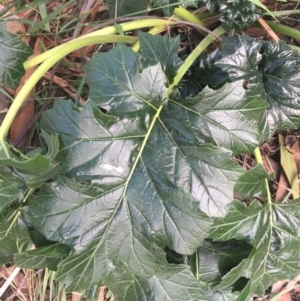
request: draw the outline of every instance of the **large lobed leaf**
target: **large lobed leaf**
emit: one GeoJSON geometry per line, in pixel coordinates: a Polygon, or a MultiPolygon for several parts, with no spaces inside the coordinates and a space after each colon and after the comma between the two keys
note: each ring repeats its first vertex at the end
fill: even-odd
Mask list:
{"type": "MultiPolygon", "coordinates": [[[[163,248],[167,246],[180,254],[193,254],[206,237],[211,223],[209,216],[224,216],[233,197],[233,188],[237,180],[244,172],[232,158],[233,153],[253,150],[259,139],[259,132],[253,119],[267,107],[255,89],[244,90],[243,81],[227,84],[217,91],[206,88],[194,98],[183,100],[176,93],[169,98],[165,96],[166,70],[178,61],[174,53],[172,41],[162,43],[166,53],[173,53],[170,60],[165,61],[154,53],[148,45],[155,45],[157,37],[148,36],[149,43],[141,43],[143,58],[143,68],[138,55],[125,45],[117,45],[111,52],[95,55],[85,68],[90,89],[90,100],[82,108],[78,108],[69,101],[58,100],[52,109],[44,113],[40,126],[49,133],[58,133],[60,146],[56,160],[60,161],[65,176],[43,186],[35,196],[31,197],[29,215],[35,226],[50,240],[59,242],[72,247],[72,253],[58,265],[58,278],[66,284],[69,290],[82,289],[101,283],[107,284],[118,294],[123,285],[128,288],[124,300],[179,300],[188,295],[190,300],[198,300],[201,293],[207,286],[196,281],[190,286],[185,288],[187,279],[195,279],[185,266],[177,267],[179,274],[168,272],[176,268],[167,264],[163,248]],[[160,288],[162,284],[170,296],[162,299],[160,288]],[[98,105],[110,113],[106,115],[99,110],[98,105]],[[174,283],[170,286],[165,284],[166,279],[174,283]],[[114,285],[112,279],[122,279],[114,285]],[[174,285],[179,288],[172,292],[174,285]]],[[[216,299],[228,298],[224,296],[216,299]]]]}
{"type": "Polygon", "coordinates": [[[185,87],[187,93],[166,94],[167,88],[182,62],[178,56],[179,40],[145,34],[140,35],[141,52],[137,54],[122,44],[107,53],[98,54],[86,65],[87,81],[90,87],[90,100],[80,109],[70,101],[57,100],[53,108],[44,114],[41,125],[48,150],[36,149],[25,156],[10,148],[11,158],[7,159],[2,148],[0,152],[0,263],[6,263],[16,252],[15,261],[19,266],[40,268],[46,266],[58,271],[57,275],[70,291],[85,289],[102,284],[109,286],[119,300],[129,301],[140,300],[245,301],[255,293],[262,294],[268,286],[283,277],[293,278],[299,269],[299,212],[296,201],[289,204],[275,204],[268,202],[263,206],[255,201],[248,207],[233,199],[233,188],[244,199],[266,194],[264,182],[271,176],[259,165],[245,173],[232,158],[234,154],[251,152],[264,139],[270,137],[277,128],[294,127],[299,125],[298,91],[299,55],[283,43],[268,44],[243,37],[228,38],[222,51],[203,56],[199,61],[200,71],[194,74],[208,76],[195,85],[188,82],[185,87]],[[34,231],[54,243],[31,251],[22,251],[31,240],[28,231],[32,224],[36,227],[34,231]],[[40,188],[29,200],[29,218],[21,215],[20,207],[25,183],[30,188],[40,188]],[[171,264],[166,261],[165,247],[185,256],[187,264],[171,264]],[[250,279],[241,294],[231,292],[231,288],[242,278],[250,279]],[[217,293],[211,289],[211,284],[222,291],[217,293]],[[222,70],[214,65],[216,59],[222,70]],[[228,83],[227,71],[232,82],[228,83]]]}

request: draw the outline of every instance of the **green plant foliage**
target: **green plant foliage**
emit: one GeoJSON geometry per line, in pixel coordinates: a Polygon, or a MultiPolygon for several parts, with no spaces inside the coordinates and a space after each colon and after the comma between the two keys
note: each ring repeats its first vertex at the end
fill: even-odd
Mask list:
{"type": "Polygon", "coordinates": [[[6,264],[8,262],[13,259],[13,254],[17,253],[21,250],[22,246],[27,246],[27,244],[31,242],[30,236],[28,232],[28,228],[24,222],[24,219],[21,217],[19,209],[18,211],[13,209],[8,209],[0,212],[0,265],[6,264]]]}
{"type": "Polygon", "coordinates": [[[210,240],[206,240],[201,247],[199,247],[196,253],[188,257],[189,264],[193,270],[199,280],[204,282],[212,286],[214,286],[220,283],[222,277],[233,268],[237,266],[242,260],[247,258],[251,252],[252,246],[248,244],[244,241],[238,241],[234,240],[223,242],[214,242],[210,240]]]}
{"type": "Polygon", "coordinates": [[[281,204],[269,203],[263,206],[255,201],[248,208],[241,202],[235,201],[231,204],[230,209],[224,218],[215,219],[209,237],[219,241],[225,241],[233,238],[247,241],[254,247],[250,255],[247,259],[242,260],[240,264],[224,276],[221,283],[216,286],[215,289],[220,289],[228,287],[235,283],[241,276],[250,279],[237,300],[238,301],[247,300],[255,293],[260,295],[264,295],[264,290],[270,285],[285,277],[290,279],[299,272],[300,265],[300,261],[298,249],[300,245],[299,220],[299,200],[295,200],[289,204],[281,204]]]}
{"type": "Polygon", "coordinates": [[[158,35],[154,36],[149,39],[149,34],[140,32],[139,39],[141,47],[143,57],[142,58],[142,64],[144,68],[150,65],[151,66],[157,65],[158,62],[160,62],[163,70],[166,75],[168,80],[172,81],[176,74],[179,67],[183,64],[182,60],[178,56],[178,52],[180,40],[179,37],[170,39],[165,36],[158,35]]]}
{"type": "Polygon", "coordinates": [[[277,44],[269,42],[257,42],[252,38],[245,36],[235,36],[233,37],[224,39],[222,54],[222,58],[217,61],[216,65],[228,72],[231,80],[239,80],[243,79],[248,81],[249,87],[254,86],[261,90],[261,95],[269,104],[268,110],[259,118],[259,125],[262,131],[261,138],[261,142],[270,139],[277,129],[294,129],[299,127],[300,123],[299,115],[300,113],[299,84],[300,76],[300,56],[298,52],[290,48],[285,42],[281,41],[277,44]]]}
{"type": "Polygon", "coordinates": [[[268,179],[272,179],[272,177],[264,168],[261,164],[258,164],[247,173],[241,176],[238,180],[235,186],[235,189],[239,194],[242,199],[247,200],[255,196],[267,196],[265,181],[264,180],[268,179]]]}
{"type": "Polygon", "coordinates": [[[228,29],[235,29],[238,31],[240,31],[256,22],[256,21],[261,15],[260,11],[256,7],[253,3],[248,0],[204,0],[207,8],[211,11],[218,11],[224,14],[220,18],[224,26],[228,29]]]}
{"type": "MultiPolygon", "coordinates": [[[[138,55],[125,45],[119,45],[109,52],[97,55],[86,65],[87,81],[90,86],[90,100],[81,110],[66,100],[57,101],[52,109],[45,113],[40,126],[49,133],[58,133],[60,142],[60,151],[56,158],[60,162],[66,176],[75,180],[61,177],[53,183],[44,185],[30,200],[29,215],[33,223],[48,239],[69,245],[74,250],[58,267],[58,278],[66,284],[69,290],[82,289],[98,283],[111,283],[110,278],[124,276],[123,286],[127,280],[132,287],[148,278],[142,292],[151,298],[147,293],[154,275],[163,282],[162,271],[170,269],[162,249],[166,245],[181,254],[192,254],[203,241],[211,224],[209,216],[223,216],[226,212],[226,205],[231,202],[234,183],[244,172],[231,158],[233,152],[252,151],[259,141],[259,133],[253,119],[266,109],[266,104],[254,90],[245,91],[243,81],[227,84],[217,91],[206,88],[195,98],[183,100],[176,94],[168,98],[164,98],[166,78],[161,63],[143,68],[138,55]],[[109,115],[101,113],[96,104],[109,111],[109,115]],[[83,184],[76,181],[88,181],[94,184],[83,184]],[[243,120],[238,125],[235,120],[243,120]],[[122,270],[116,272],[121,264],[122,270]]],[[[149,42],[144,50],[142,42],[141,53],[147,53],[149,43],[153,46],[157,38],[148,35],[149,42]]],[[[135,300],[134,290],[130,290],[126,300],[135,300]]],[[[180,273],[187,273],[186,268],[180,267],[180,273]]],[[[171,65],[178,60],[169,60],[171,65]]]]}
{"type": "Polygon", "coordinates": [[[6,181],[12,181],[20,184],[20,182],[26,183],[27,186],[31,188],[37,188],[39,187],[50,178],[59,174],[61,170],[57,163],[53,160],[57,155],[59,148],[57,135],[49,135],[45,132],[42,132],[42,136],[48,146],[48,152],[41,148],[37,148],[25,155],[12,148],[10,154],[12,158],[7,159],[4,151],[0,149],[0,178],[2,178],[6,181]]]}
{"type": "Polygon", "coordinates": [[[221,52],[217,49],[209,53],[204,52],[193,64],[183,79],[180,83],[179,90],[182,98],[194,97],[200,92],[207,86],[210,88],[215,90],[221,88],[228,80],[228,73],[223,70],[214,64],[221,58],[221,52]]]}
{"type": "Polygon", "coordinates": [[[1,83],[15,89],[19,86],[20,81],[22,77],[25,73],[25,70],[23,66],[23,62],[33,53],[30,47],[25,44],[18,36],[13,35],[7,31],[6,22],[0,19],[0,79],[0,83],[1,83]]]}
{"type": "Polygon", "coordinates": [[[275,44],[255,41],[244,36],[225,39],[222,50],[203,56],[193,66],[189,74],[205,75],[203,82],[192,84],[186,77],[178,89],[170,92],[168,88],[183,63],[178,56],[179,40],[142,33],[140,37],[140,53],[122,44],[105,53],[96,54],[85,66],[90,99],[80,109],[69,100],[57,99],[52,108],[43,114],[40,126],[47,149],[37,148],[24,155],[2,140],[0,152],[0,264],[14,259],[19,266],[37,268],[48,267],[57,271],[57,278],[64,283],[68,291],[87,290],[92,293],[98,285],[106,285],[120,301],[182,301],[248,301],[253,294],[263,295],[266,288],[281,278],[294,278],[299,272],[299,199],[287,204],[273,204],[265,183],[271,177],[259,163],[247,172],[232,158],[235,154],[250,153],[277,129],[299,126],[299,89],[299,56],[284,43],[275,44]],[[170,250],[181,259],[172,261],[165,251],[170,250]],[[26,251],[31,242],[36,242],[37,250],[26,251]],[[234,189],[242,200],[234,200],[234,189]],[[265,198],[263,205],[255,197],[265,198]]]}
{"type": "Polygon", "coordinates": [[[24,252],[17,253],[14,258],[16,266],[23,268],[36,269],[47,267],[52,270],[57,270],[57,266],[69,253],[71,249],[67,246],[62,244],[52,244],[54,245],[47,246],[32,250],[24,252]]]}
{"type": "Polygon", "coordinates": [[[157,8],[162,7],[163,7],[163,11],[166,16],[171,16],[173,13],[176,6],[180,5],[184,7],[192,7],[197,8],[199,0],[194,1],[182,0],[153,0],[153,6],[157,8]]]}
{"type": "Polygon", "coordinates": [[[0,182],[0,200],[1,198],[0,207],[0,211],[2,211],[5,207],[9,205],[13,202],[17,200],[20,194],[20,190],[17,183],[12,182],[8,181],[2,181],[4,182],[0,182]]]}

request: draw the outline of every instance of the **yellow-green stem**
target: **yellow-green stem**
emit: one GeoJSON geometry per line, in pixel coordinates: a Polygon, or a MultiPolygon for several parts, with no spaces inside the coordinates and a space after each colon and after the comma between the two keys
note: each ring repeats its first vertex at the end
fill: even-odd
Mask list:
{"type": "Polygon", "coordinates": [[[90,37],[90,36],[77,40],[73,43],[54,52],[51,57],[46,60],[43,64],[37,68],[28,81],[27,81],[19,92],[7,113],[4,119],[0,128],[0,142],[8,158],[9,154],[5,141],[8,131],[13,121],[24,101],[36,84],[49,69],[56,63],[71,52],[81,48],[85,46],[97,43],[111,43],[120,42],[134,44],[137,40],[137,38],[128,36],[121,36],[113,35],[111,36],[104,36],[90,37]]]}
{"type": "MultiPolygon", "coordinates": [[[[174,12],[175,16],[181,19],[189,22],[194,23],[206,28],[206,25],[195,15],[191,13],[187,10],[181,6],[177,7],[179,8],[175,8],[174,12]]],[[[202,32],[200,29],[199,31],[202,33],[202,32]]]]}
{"type": "MultiPolygon", "coordinates": [[[[258,146],[254,151],[254,155],[256,159],[256,162],[259,164],[263,165],[263,162],[262,157],[258,146]]],[[[267,193],[267,197],[269,206],[271,206],[272,202],[272,199],[269,187],[268,181],[269,180],[265,179],[267,193]]]]}
{"type": "MultiPolygon", "coordinates": [[[[165,96],[168,97],[173,90],[178,84],[184,75],[188,70],[193,63],[197,58],[215,39],[212,35],[207,35],[199,44],[187,58],[184,63],[179,69],[176,76],[175,77],[173,83],[169,86],[165,96]]],[[[222,35],[226,30],[221,26],[219,27],[213,31],[214,34],[218,36],[222,35]]]]}
{"type": "MultiPolygon", "coordinates": [[[[72,44],[83,39],[90,37],[94,37],[95,38],[99,36],[118,34],[118,29],[114,26],[110,26],[99,30],[77,38],[76,39],[63,44],[49,50],[29,60],[24,63],[24,68],[27,69],[37,65],[53,55],[57,50],[67,47],[71,47],[72,44]]],[[[120,24],[124,32],[142,28],[149,27],[164,26],[173,25],[177,23],[174,21],[152,18],[154,19],[137,20],[120,24]]]]}

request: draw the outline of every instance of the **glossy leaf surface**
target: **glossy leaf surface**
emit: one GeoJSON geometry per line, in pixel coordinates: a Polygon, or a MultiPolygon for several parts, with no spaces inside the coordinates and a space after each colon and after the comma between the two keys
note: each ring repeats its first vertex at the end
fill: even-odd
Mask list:
{"type": "Polygon", "coordinates": [[[17,197],[19,196],[21,191],[20,190],[17,183],[4,181],[6,182],[0,182],[0,212],[7,206],[19,198],[17,197]]]}
{"type": "Polygon", "coordinates": [[[291,128],[289,129],[298,128],[300,121],[299,117],[300,111],[299,90],[300,64],[300,56],[296,51],[291,49],[286,43],[281,41],[277,44],[273,43],[269,43],[255,42],[253,38],[236,36],[225,40],[222,52],[223,58],[218,61],[217,65],[227,72],[233,81],[243,78],[249,82],[249,87],[254,86],[261,90],[262,97],[268,102],[269,106],[263,115],[258,118],[262,134],[261,141],[272,138],[271,137],[277,129],[291,128]]]}
{"type": "Polygon", "coordinates": [[[220,289],[230,286],[237,281],[242,276],[250,280],[237,300],[243,301],[255,294],[263,295],[265,289],[270,285],[285,277],[291,279],[297,275],[300,267],[300,261],[298,249],[300,245],[299,226],[299,211],[298,200],[288,204],[278,204],[272,203],[263,206],[254,201],[248,208],[243,203],[235,201],[231,206],[225,218],[216,219],[209,236],[218,241],[225,241],[233,238],[244,240],[253,245],[254,248],[248,258],[243,260],[239,265],[224,276],[221,283],[215,289],[220,289]]]}
{"type": "Polygon", "coordinates": [[[261,16],[261,12],[257,8],[251,1],[247,0],[204,0],[205,3],[208,10],[216,12],[217,11],[223,13],[223,14],[219,20],[223,22],[223,26],[228,29],[234,29],[240,31],[256,22],[257,19],[261,16]]]}
{"type": "Polygon", "coordinates": [[[273,175],[268,173],[261,164],[257,164],[257,165],[239,178],[235,186],[235,189],[239,194],[242,199],[245,200],[249,199],[255,196],[262,196],[266,197],[267,196],[266,189],[266,184],[265,180],[274,178],[273,177],[273,175]]]}
{"type": "Polygon", "coordinates": [[[142,63],[144,67],[156,65],[160,62],[163,70],[170,81],[174,78],[178,69],[182,64],[182,60],[178,57],[178,53],[180,46],[180,41],[179,37],[174,38],[170,39],[165,36],[156,35],[152,35],[147,33],[139,33],[139,39],[142,56],[142,63]]]}
{"type": "Polygon", "coordinates": [[[180,83],[179,90],[182,97],[185,98],[194,97],[200,92],[207,86],[210,88],[215,90],[221,88],[228,80],[228,73],[224,71],[220,68],[215,65],[216,61],[221,58],[221,53],[218,49],[208,53],[203,53],[193,64],[183,79],[180,83]]]}
{"type": "Polygon", "coordinates": [[[29,188],[37,188],[39,187],[50,178],[58,175],[61,170],[57,163],[54,159],[58,153],[59,147],[58,137],[55,135],[49,135],[43,131],[41,135],[48,147],[47,151],[42,148],[36,148],[25,155],[11,148],[10,154],[11,158],[7,158],[5,154],[0,152],[0,175],[3,179],[12,181],[18,183],[24,182],[29,188]]]}
{"type": "Polygon", "coordinates": [[[6,210],[0,213],[0,264],[1,265],[5,264],[13,258],[13,254],[21,250],[21,248],[28,245],[31,241],[28,231],[27,227],[22,219],[19,211],[10,210],[6,210]]]}
{"type": "MultiPolygon", "coordinates": [[[[58,266],[58,278],[66,284],[70,290],[85,288],[90,285],[108,281],[118,270],[118,266],[124,266],[126,273],[131,275],[128,285],[137,285],[134,279],[150,279],[159,272],[159,267],[169,268],[162,248],[167,246],[181,254],[192,254],[203,241],[211,224],[209,216],[223,216],[227,211],[227,206],[232,200],[233,186],[243,171],[232,159],[232,151],[249,150],[254,148],[259,138],[253,118],[265,109],[266,104],[254,90],[245,91],[242,81],[226,85],[217,91],[206,88],[196,98],[184,100],[175,94],[169,98],[165,97],[165,75],[158,57],[153,59],[153,52],[147,60],[147,49],[144,62],[156,59],[159,64],[142,67],[138,55],[124,45],[119,45],[108,53],[97,55],[86,65],[87,81],[90,86],[90,99],[81,110],[66,100],[57,101],[52,109],[44,114],[40,126],[49,133],[58,133],[61,148],[55,159],[61,162],[64,174],[74,180],[62,177],[55,182],[43,186],[37,194],[31,198],[29,214],[32,221],[47,238],[70,246],[74,251],[58,266]],[[240,141],[239,132],[249,136],[249,142],[240,141]],[[105,108],[110,114],[102,114],[97,105],[105,108]],[[236,121],[242,119],[239,130],[236,121]],[[85,185],[76,181],[89,181],[85,185]]],[[[177,296],[186,294],[181,290],[177,296]]],[[[151,300],[151,296],[147,293],[145,297],[151,300]]],[[[172,50],[172,44],[168,43],[168,48],[172,50]]],[[[163,282],[163,275],[158,278],[163,282]]]]}
{"type": "Polygon", "coordinates": [[[199,280],[212,286],[215,286],[221,282],[221,278],[233,268],[239,264],[242,260],[248,257],[250,252],[251,252],[252,246],[243,241],[238,241],[234,240],[223,242],[213,242],[207,239],[194,255],[189,258],[192,264],[192,268],[196,268],[195,272],[198,274],[198,278],[199,280]],[[197,262],[193,262],[195,256],[197,256],[197,262]]]}
{"type": "Polygon", "coordinates": [[[25,252],[17,253],[14,258],[15,258],[15,264],[19,267],[24,268],[35,269],[39,269],[47,267],[51,270],[56,270],[58,265],[61,261],[63,259],[69,254],[70,250],[68,246],[61,244],[55,244],[48,246],[42,247],[34,250],[30,250],[25,252]]]}
{"type": "Polygon", "coordinates": [[[253,152],[265,136],[270,134],[278,127],[272,124],[272,117],[278,110],[286,113],[286,119],[279,121],[284,128],[289,124],[286,120],[296,120],[296,113],[286,107],[297,107],[297,75],[292,72],[298,68],[297,60],[287,60],[297,56],[282,44],[253,43],[249,37],[226,39],[224,48],[201,58],[195,65],[205,77],[200,86],[184,97],[176,90],[170,93],[167,89],[181,63],[178,54],[179,40],[140,34],[140,54],[123,45],[118,45],[106,53],[97,54],[84,66],[90,91],[89,100],[80,109],[69,100],[57,99],[52,108],[45,113],[40,123],[47,149],[36,149],[25,155],[10,147],[11,159],[0,153],[0,176],[5,198],[2,202],[0,224],[0,259],[4,262],[10,260],[16,251],[15,259],[21,266],[48,267],[57,270],[57,278],[63,282],[69,291],[92,289],[100,285],[107,285],[120,300],[141,301],[181,300],[202,301],[245,301],[255,293],[262,294],[267,287],[279,278],[296,276],[299,244],[299,213],[297,202],[286,204],[273,204],[265,199],[265,206],[251,199],[257,196],[266,197],[265,182],[271,176],[259,165],[246,173],[232,157],[236,154],[253,152]],[[292,95],[279,105],[280,100],[270,100],[272,93],[280,94],[285,88],[292,95]],[[38,249],[26,252],[23,248],[30,240],[28,229],[38,249]],[[170,250],[179,257],[178,261],[167,261],[166,250],[170,250]],[[233,200],[233,189],[238,192],[244,203],[233,200]],[[282,78],[284,88],[277,87],[278,78],[282,78]],[[38,189],[24,197],[30,187],[38,189]],[[250,279],[244,288],[242,279],[250,279]],[[215,66],[216,59],[224,71],[215,66]],[[215,286],[221,291],[213,291],[210,286],[215,286]],[[239,286],[241,293],[232,293],[239,286]],[[6,185],[10,180],[14,183],[11,187],[6,185]],[[277,76],[272,83],[272,73],[277,76]]]}
{"type": "Polygon", "coordinates": [[[0,82],[3,84],[15,89],[19,86],[20,81],[22,77],[25,73],[25,68],[24,70],[23,64],[29,56],[33,53],[30,47],[25,44],[19,37],[8,32],[6,26],[6,22],[0,19],[0,82]]]}

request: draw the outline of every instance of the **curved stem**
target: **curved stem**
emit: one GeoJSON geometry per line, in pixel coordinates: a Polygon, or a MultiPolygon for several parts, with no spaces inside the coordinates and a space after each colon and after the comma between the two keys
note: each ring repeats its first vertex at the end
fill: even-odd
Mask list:
{"type": "MultiPolygon", "coordinates": [[[[187,58],[184,63],[179,69],[176,76],[175,77],[173,83],[169,86],[167,91],[165,97],[169,96],[173,90],[178,84],[184,75],[188,70],[193,63],[197,58],[212,42],[215,38],[211,35],[207,35],[199,44],[187,58]]],[[[219,27],[213,31],[214,34],[218,36],[222,35],[226,30],[221,26],[219,27]]]]}
{"type": "MultiPolygon", "coordinates": [[[[181,6],[177,7],[179,8],[175,8],[174,13],[177,17],[182,19],[199,25],[206,28],[207,27],[198,17],[187,10],[181,6]]],[[[200,29],[199,31],[201,32],[200,29]]]]}
{"type": "MultiPolygon", "coordinates": [[[[254,155],[257,162],[259,164],[263,165],[263,162],[262,157],[258,146],[254,151],[254,155]]],[[[271,206],[272,202],[272,199],[269,187],[268,181],[269,180],[265,179],[267,193],[267,197],[269,206],[271,206]]]]}
{"type": "Polygon", "coordinates": [[[52,56],[39,66],[22,88],[19,92],[7,113],[4,119],[0,128],[0,141],[4,149],[7,156],[9,157],[9,153],[5,144],[5,139],[11,125],[14,119],[27,96],[29,94],[36,84],[49,69],[56,63],[71,52],[81,48],[85,46],[97,43],[111,43],[120,42],[134,44],[137,40],[137,38],[128,36],[118,36],[115,35],[111,36],[102,36],[92,37],[88,36],[74,41],[74,43],[70,44],[65,47],[61,48],[52,54],[52,56]]]}
{"type": "MultiPolygon", "coordinates": [[[[72,44],[89,37],[93,37],[96,38],[100,36],[117,34],[118,30],[116,26],[110,26],[99,30],[77,38],[76,39],[63,44],[49,50],[29,60],[24,63],[24,69],[28,69],[44,61],[48,58],[52,56],[57,50],[67,47],[71,47],[72,44]]],[[[137,20],[120,24],[124,32],[147,27],[165,26],[172,25],[176,24],[178,22],[167,20],[161,19],[157,19],[153,19],[137,20]]]]}

